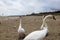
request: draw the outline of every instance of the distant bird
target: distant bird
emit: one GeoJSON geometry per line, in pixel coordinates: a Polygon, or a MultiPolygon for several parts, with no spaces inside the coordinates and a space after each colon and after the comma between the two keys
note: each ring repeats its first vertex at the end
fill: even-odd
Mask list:
{"type": "Polygon", "coordinates": [[[41,30],[31,32],[31,33],[26,36],[23,40],[43,40],[47,34],[48,32],[48,27],[46,23],[46,19],[50,17],[51,18],[55,19],[56,18],[52,15],[48,15],[44,17],[46,18],[43,19],[43,22],[41,26],[41,30]]]}
{"type": "Polygon", "coordinates": [[[18,30],[19,38],[18,37],[19,40],[24,39],[25,35],[25,31],[22,27],[21,23],[21,19],[20,18],[20,22],[18,30]]]}

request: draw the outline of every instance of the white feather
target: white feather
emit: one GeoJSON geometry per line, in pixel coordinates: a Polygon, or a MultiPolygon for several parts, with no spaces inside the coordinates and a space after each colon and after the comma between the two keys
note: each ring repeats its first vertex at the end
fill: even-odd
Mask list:
{"type": "Polygon", "coordinates": [[[21,22],[21,18],[20,20],[20,24],[18,29],[18,33],[22,33],[20,32],[24,33],[25,31],[22,27],[21,22]]]}

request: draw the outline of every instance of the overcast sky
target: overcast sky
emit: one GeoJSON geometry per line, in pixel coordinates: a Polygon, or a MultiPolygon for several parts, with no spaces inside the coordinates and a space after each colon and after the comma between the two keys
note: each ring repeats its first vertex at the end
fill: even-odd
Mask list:
{"type": "Polygon", "coordinates": [[[45,12],[55,11],[60,10],[60,0],[0,0],[0,15],[4,15],[2,14],[7,15],[23,15],[30,14],[34,12],[34,13],[45,12]]]}

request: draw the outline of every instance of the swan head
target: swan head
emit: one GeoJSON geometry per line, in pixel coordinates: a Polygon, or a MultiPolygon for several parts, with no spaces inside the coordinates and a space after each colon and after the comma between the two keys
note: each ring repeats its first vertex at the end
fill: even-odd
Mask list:
{"type": "Polygon", "coordinates": [[[55,16],[53,16],[53,19],[56,20],[55,16]]]}

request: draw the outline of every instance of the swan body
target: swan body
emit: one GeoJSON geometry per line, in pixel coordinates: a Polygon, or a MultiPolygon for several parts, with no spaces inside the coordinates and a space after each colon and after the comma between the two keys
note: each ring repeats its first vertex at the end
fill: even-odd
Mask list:
{"type": "Polygon", "coordinates": [[[37,31],[35,31],[29,34],[24,40],[41,40],[45,37],[47,33],[47,29],[43,30],[39,31],[41,30],[37,31]]]}
{"type": "Polygon", "coordinates": [[[20,24],[18,29],[19,39],[23,39],[25,36],[25,31],[22,27],[21,22],[21,18],[20,20],[20,24]]]}
{"type": "Polygon", "coordinates": [[[25,40],[43,40],[47,34],[48,32],[48,27],[46,23],[47,22],[45,22],[48,17],[54,17],[50,15],[46,16],[43,20],[43,22],[41,26],[41,30],[35,31],[34,31],[26,36],[24,39],[25,40]]]}

